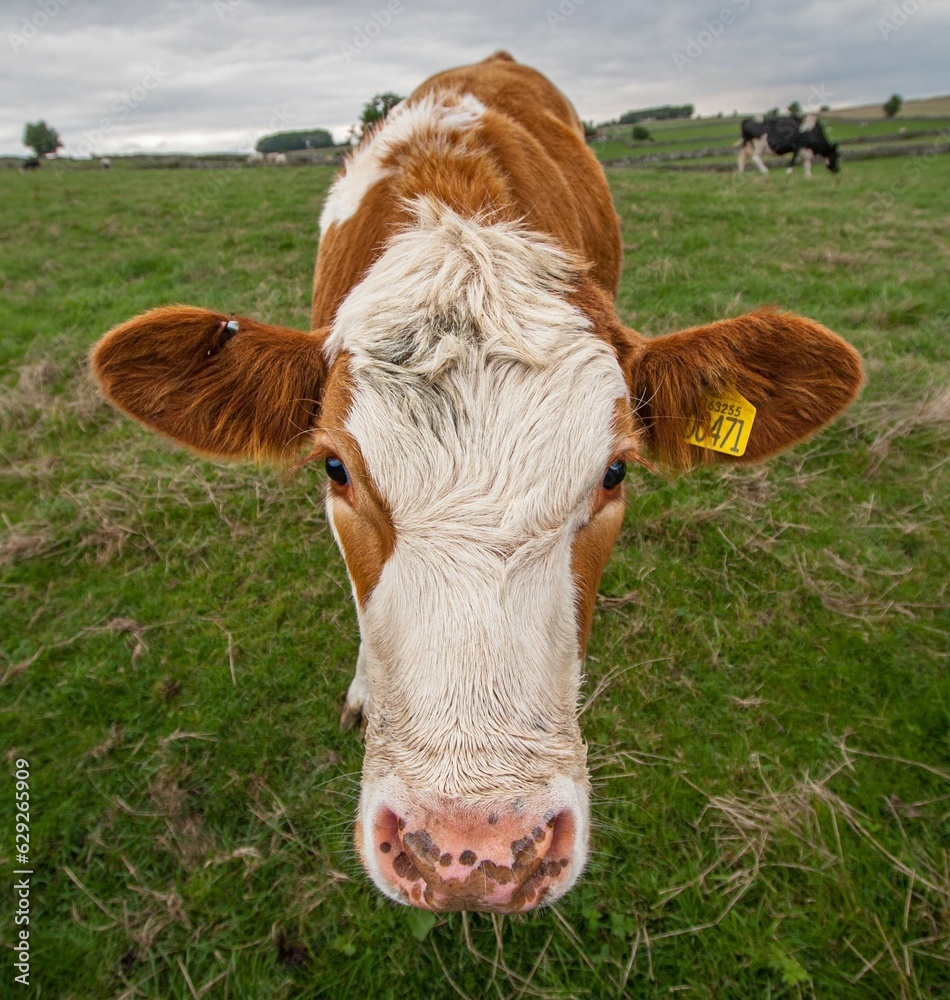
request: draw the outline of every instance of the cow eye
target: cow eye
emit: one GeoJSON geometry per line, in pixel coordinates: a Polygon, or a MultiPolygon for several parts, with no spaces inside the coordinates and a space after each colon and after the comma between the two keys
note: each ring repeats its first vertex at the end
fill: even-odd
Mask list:
{"type": "Polygon", "coordinates": [[[624,479],[626,474],[626,462],[619,460],[610,464],[605,473],[602,483],[602,489],[609,491],[617,488],[624,479]]]}
{"type": "Polygon", "coordinates": [[[349,484],[349,477],[346,469],[341,460],[335,457],[328,457],[325,461],[325,466],[327,474],[331,480],[341,486],[345,486],[349,484]]]}

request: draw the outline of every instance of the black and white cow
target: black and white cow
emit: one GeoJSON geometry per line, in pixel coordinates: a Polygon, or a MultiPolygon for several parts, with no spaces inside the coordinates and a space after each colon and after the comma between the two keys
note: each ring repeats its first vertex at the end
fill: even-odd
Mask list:
{"type": "Polygon", "coordinates": [[[762,119],[745,119],[741,124],[742,139],[738,162],[739,172],[744,171],[746,158],[749,154],[762,173],[768,172],[761,155],[766,152],[779,156],[792,152],[792,161],[787,169],[790,174],[801,153],[804,164],[804,170],[807,177],[811,177],[811,162],[816,156],[824,160],[832,173],[839,170],[839,156],[838,145],[829,143],[820,123],[815,115],[809,114],[803,118],[798,116],[786,116],[762,119]]]}

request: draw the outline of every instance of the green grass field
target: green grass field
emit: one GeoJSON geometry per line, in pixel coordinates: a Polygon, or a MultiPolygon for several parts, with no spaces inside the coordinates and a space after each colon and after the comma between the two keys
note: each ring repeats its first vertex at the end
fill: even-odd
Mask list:
{"type": "Polygon", "coordinates": [[[848,163],[838,179],[611,170],[610,179],[624,226],[626,269],[619,304],[623,319],[652,336],[770,303],[820,319],[863,351],[869,379],[860,401],[828,431],[760,469],[699,472],[677,481],[633,474],[626,527],[601,585],[581,714],[594,780],[592,861],[582,883],[557,907],[518,918],[423,914],[383,902],[360,871],[351,843],[361,755],[359,741],[336,726],[359,643],[345,570],[325,521],[320,470],[289,474],[210,464],[180,452],[117,416],[97,398],[84,363],[89,346],[110,326],[161,302],[187,302],[305,328],[319,208],[333,174],[325,169],[1,173],[0,301],[0,717],[6,766],[0,779],[2,870],[12,885],[14,762],[28,760],[32,809],[31,991],[12,993],[13,895],[0,920],[0,994],[65,998],[608,998],[931,998],[950,996],[950,599],[949,156],[848,163]]]}
{"type": "MultiPolygon", "coordinates": [[[[741,121],[754,113],[742,113],[720,118],[673,119],[646,123],[651,139],[634,142],[630,125],[604,127],[598,130],[599,137],[590,143],[601,162],[608,164],[620,162],[672,169],[730,169],[736,164],[741,121]]],[[[857,108],[821,113],[820,118],[829,141],[840,144],[843,161],[894,155],[919,154],[921,146],[940,144],[945,150],[950,142],[950,97],[907,102],[898,116],[887,119],[880,108],[857,108]]],[[[791,157],[766,157],[770,167],[787,166],[791,157]]]]}

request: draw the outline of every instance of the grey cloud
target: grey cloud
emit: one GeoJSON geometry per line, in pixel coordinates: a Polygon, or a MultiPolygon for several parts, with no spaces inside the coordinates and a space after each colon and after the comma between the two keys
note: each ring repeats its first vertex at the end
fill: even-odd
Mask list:
{"type": "Polygon", "coordinates": [[[885,39],[878,25],[895,7],[886,0],[788,0],[780,5],[758,0],[687,0],[671,5],[591,0],[484,0],[479,5],[419,0],[394,0],[397,12],[373,18],[390,0],[354,4],[339,0],[132,0],[121,5],[100,0],[15,0],[0,11],[0,85],[6,98],[0,116],[0,152],[24,154],[20,141],[24,122],[44,117],[73,147],[99,136],[98,153],[152,147],[171,149],[249,148],[280,114],[292,115],[293,127],[346,128],[373,94],[386,89],[405,93],[431,73],[506,48],[552,77],[586,118],[611,118],[632,107],[665,102],[693,102],[701,112],[761,109],[807,97],[808,88],[823,84],[834,103],[881,102],[895,90],[910,98],[949,91],[942,40],[950,23],[949,5],[927,0],[885,39]],[[725,25],[723,10],[735,16],[725,25]]]}

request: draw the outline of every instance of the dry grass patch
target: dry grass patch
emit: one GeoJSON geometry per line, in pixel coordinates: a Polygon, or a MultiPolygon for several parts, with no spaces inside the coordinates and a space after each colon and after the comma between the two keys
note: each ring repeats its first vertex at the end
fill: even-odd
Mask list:
{"type": "Polygon", "coordinates": [[[828,549],[822,551],[824,559],[819,570],[813,569],[805,553],[794,553],[793,558],[800,578],[806,589],[817,596],[828,611],[869,624],[879,624],[893,615],[898,615],[913,621],[923,612],[941,611],[950,608],[946,592],[949,581],[944,581],[942,588],[933,594],[933,599],[928,601],[909,601],[894,595],[905,578],[913,574],[914,566],[890,570],[852,564],[828,549]],[[829,568],[839,579],[830,578],[821,572],[829,568]],[[841,577],[847,580],[847,585],[841,582],[841,577]]]}
{"type": "Polygon", "coordinates": [[[817,778],[807,773],[784,788],[774,788],[760,766],[757,770],[757,786],[740,793],[709,795],[699,825],[715,838],[718,857],[691,882],[665,890],[659,910],[687,890],[695,889],[708,896],[719,895],[725,903],[718,918],[704,925],[653,936],[654,943],[664,937],[703,931],[720,924],[740,899],[771,869],[794,868],[823,874],[839,886],[843,897],[856,897],[849,885],[855,877],[844,834],[862,841],[886,866],[893,878],[877,883],[877,892],[891,891],[895,897],[885,911],[904,913],[900,931],[874,920],[880,937],[880,950],[869,958],[848,938],[844,943],[862,962],[850,980],[855,983],[867,977],[880,976],[893,996],[910,997],[922,996],[914,966],[920,958],[946,963],[950,975],[950,859],[945,848],[928,850],[919,836],[907,833],[904,819],[941,821],[935,813],[943,809],[950,794],[950,773],[916,762],[855,749],[842,740],[839,744],[840,760],[829,764],[817,778]],[[835,778],[844,772],[857,782],[860,758],[875,758],[910,768],[921,768],[947,784],[947,794],[907,805],[892,795],[886,803],[895,822],[883,833],[879,822],[862,812],[832,788],[835,778]],[[793,859],[788,859],[790,837],[793,859]]]}
{"type": "Polygon", "coordinates": [[[17,371],[17,380],[13,386],[0,390],[0,429],[21,431],[30,430],[56,422],[64,421],[82,430],[87,428],[95,419],[113,412],[101,395],[85,358],[68,368],[62,361],[47,357],[21,365],[17,371]],[[69,374],[64,385],[57,389],[68,370],[69,374]]]}
{"type": "Polygon", "coordinates": [[[20,461],[12,460],[0,466],[0,476],[12,480],[26,481],[41,484],[46,484],[60,468],[62,463],[60,459],[51,455],[41,455],[34,458],[20,461]]]}
{"type": "Polygon", "coordinates": [[[47,524],[28,524],[12,525],[6,522],[6,530],[0,538],[0,566],[8,566],[47,555],[65,543],[58,539],[51,526],[47,524]]]}
{"type": "Polygon", "coordinates": [[[185,767],[162,768],[155,774],[149,786],[149,797],[166,823],[166,832],[158,838],[158,844],[173,855],[186,870],[198,867],[208,858],[211,847],[211,839],[204,829],[204,823],[200,814],[192,809],[193,795],[186,790],[182,784],[190,775],[185,767]]]}
{"type": "Polygon", "coordinates": [[[0,391],[0,426],[5,430],[17,430],[31,426],[49,409],[55,397],[51,389],[63,373],[60,364],[50,359],[41,359],[40,361],[24,364],[19,367],[17,380],[15,385],[0,391]]]}
{"type": "Polygon", "coordinates": [[[933,437],[950,453],[950,387],[932,389],[919,398],[909,399],[905,396],[866,405],[850,419],[852,424],[874,437],[869,449],[869,463],[866,476],[870,476],[877,472],[890,456],[892,449],[897,448],[910,437],[923,434],[933,437]]]}
{"type": "Polygon", "coordinates": [[[851,269],[862,267],[868,265],[868,255],[846,252],[833,248],[807,247],[802,254],[803,259],[831,267],[835,267],[851,269]]]}
{"type": "Polygon", "coordinates": [[[156,543],[150,536],[145,520],[141,495],[130,485],[94,483],[82,484],[62,489],[60,495],[71,503],[80,514],[80,537],[66,563],[72,562],[82,554],[90,555],[97,563],[104,564],[123,554],[128,544],[134,540],[139,551],[158,551],[156,543]]]}

